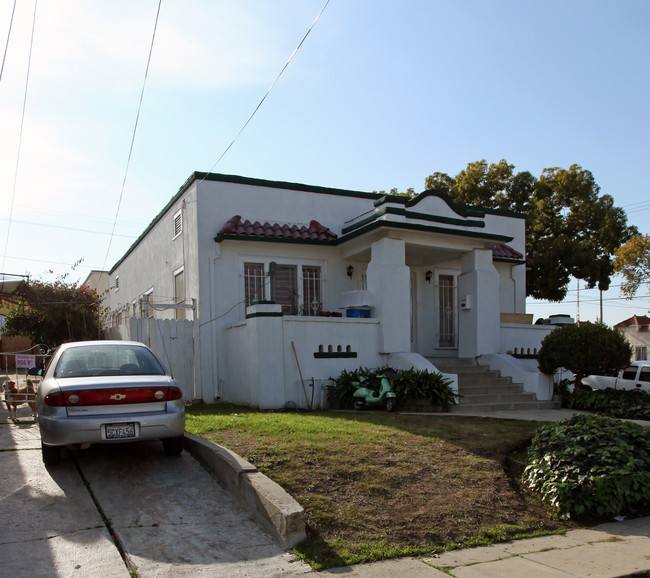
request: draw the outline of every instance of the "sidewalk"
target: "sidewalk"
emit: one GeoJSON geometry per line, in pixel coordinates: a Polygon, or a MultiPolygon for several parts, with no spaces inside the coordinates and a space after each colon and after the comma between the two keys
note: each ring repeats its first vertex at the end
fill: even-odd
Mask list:
{"type": "Polygon", "coordinates": [[[524,576],[528,578],[561,577],[580,577],[605,578],[644,575],[644,571],[650,573],[650,517],[603,524],[590,529],[575,529],[565,534],[500,543],[489,546],[448,552],[436,557],[406,558],[330,570],[319,573],[325,575],[344,575],[348,578],[385,578],[397,576],[412,578],[431,578],[449,576],[460,578],[485,577],[524,576]]]}
{"type": "MultiPolygon", "coordinates": [[[[478,417],[490,419],[498,419],[528,421],[551,422],[556,422],[570,417],[576,414],[589,414],[590,412],[562,408],[561,409],[521,410],[486,412],[460,411],[452,413],[443,413],[429,414],[427,415],[443,416],[478,417]]],[[[650,427],[650,421],[638,420],[622,420],[625,421],[630,421],[646,427],[650,427]]],[[[427,414],[416,414],[419,415],[425,415],[427,414]]]]}

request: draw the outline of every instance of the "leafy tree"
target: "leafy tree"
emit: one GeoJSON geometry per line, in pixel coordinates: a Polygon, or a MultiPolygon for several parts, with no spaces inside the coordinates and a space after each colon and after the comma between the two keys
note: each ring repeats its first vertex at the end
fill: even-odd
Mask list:
{"type": "Polygon", "coordinates": [[[621,246],[615,250],[613,266],[614,272],[622,274],[625,280],[621,288],[623,293],[626,297],[631,299],[636,293],[640,286],[646,283],[650,286],[650,235],[639,235],[634,236],[621,246]]]}
{"type": "Polygon", "coordinates": [[[414,188],[408,188],[405,192],[401,192],[394,186],[388,193],[384,190],[374,191],[373,192],[378,194],[385,195],[402,196],[411,197],[415,196],[415,192],[414,188]]]}
{"type": "Polygon", "coordinates": [[[613,266],[611,256],[617,248],[637,232],[636,228],[628,226],[624,210],[614,206],[613,198],[608,195],[599,196],[600,189],[590,171],[582,169],[579,165],[573,165],[568,169],[546,168],[538,179],[527,171],[515,173],[514,166],[504,160],[489,165],[485,160],[470,163],[454,177],[437,171],[425,179],[425,187],[447,193],[454,202],[527,214],[526,252],[533,262],[527,277],[527,295],[558,302],[565,298],[571,277],[584,280],[590,288],[597,286],[604,291],[609,287],[613,266]]]}
{"type": "Polygon", "coordinates": [[[581,389],[582,379],[591,374],[605,375],[612,375],[629,363],[631,356],[631,348],[622,333],[601,323],[577,325],[564,325],[555,329],[542,340],[541,347],[538,356],[538,364],[541,371],[551,376],[558,368],[563,367],[575,374],[575,386],[581,389]]]}
{"type": "Polygon", "coordinates": [[[99,318],[101,303],[101,298],[94,289],[67,282],[63,279],[59,279],[54,282],[30,281],[24,291],[22,301],[4,303],[8,308],[3,333],[8,336],[21,335],[29,337],[33,343],[39,343],[54,347],[62,343],[75,340],[89,340],[98,339],[100,329],[99,318]]]}

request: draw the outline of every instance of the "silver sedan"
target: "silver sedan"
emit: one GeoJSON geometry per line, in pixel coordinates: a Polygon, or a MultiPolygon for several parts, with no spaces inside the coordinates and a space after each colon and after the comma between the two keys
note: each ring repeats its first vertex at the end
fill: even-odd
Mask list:
{"type": "Polygon", "coordinates": [[[141,343],[122,341],[90,341],[66,343],[58,348],[43,375],[43,379],[36,396],[43,462],[48,466],[60,461],[60,447],[65,446],[85,447],[97,443],[117,443],[144,440],[162,440],[164,452],[168,455],[179,455],[183,449],[185,420],[183,395],[181,390],[150,349],[141,343]]]}

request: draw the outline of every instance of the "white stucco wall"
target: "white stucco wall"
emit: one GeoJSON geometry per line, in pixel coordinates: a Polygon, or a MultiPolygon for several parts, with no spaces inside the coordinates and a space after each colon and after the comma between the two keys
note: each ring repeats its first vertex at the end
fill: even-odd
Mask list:
{"type": "MultiPolygon", "coordinates": [[[[251,350],[263,358],[271,356],[259,334],[259,321],[245,320],[243,272],[244,262],[321,266],[323,310],[338,310],[340,293],[361,288],[361,272],[367,270],[369,284],[383,287],[371,320],[284,318],[277,338],[282,340],[283,360],[273,371],[283,372],[282,397],[296,401],[295,387],[302,389],[290,343],[294,340],[301,363],[305,360],[304,378],[325,379],[342,368],[354,369],[362,365],[382,365],[386,359],[380,352],[408,352],[412,347],[426,355],[435,355],[437,323],[435,280],[438,273],[460,274],[462,257],[477,250],[489,255],[487,234],[513,236],[512,248],[524,252],[524,221],[520,218],[486,213],[482,226],[476,226],[482,217],[458,215],[440,196],[427,196],[411,210],[451,220],[434,223],[437,233],[426,229],[433,222],[415,218],[416,229],[397,229],[384,244],[400,247],[401,259],[387,259],[388,251],[379,258],[382,268],[391,263],[401,272],[392,279],[373,270],[370,245],[387,233],[376,233],[335,246],[231,240],[213,241],[218,232],[235,214],[253,222],[307,225],[313,218],[339,235],[356,217],[373,215],[375,196],[314,189],[306,190],[208,180],[193,182],[176,197],[134,249],[122,259],[111,276],[119,275],[120,288],[109,293],[107,304],[113,308],[133,302],[153,287],[155,302],[173,302],[173,273],[184,267],[187,301],[197,298],[199,315],[200,381],[205,402],[220,397],[243,403],[254,403],[261,393],[242,382],[259,383],[264,371],[268,371],[267,359],[251,361],[251,350]],[[330,340],[337,345],[343,335],[359,353],[358,360],[313,359],[313,348],[330,340]],[[414,340],[410,338],[409,281],[414,281],[414,340]],[[178,210],[183,210],[183,235],[173,240],[173,217],[178,210]],[[474,222],[467,237],[457,233],[463,219],[474,222]],[[399,313],[390,317],[391,304],[400,304],[399,313]],[[345,272],[351,263],[356,269],[351,279],[345,272]],[[425,274],[431,269],[434,281],[426,282],[425,274]]],[[[462,317],[465,312],[459,312],[461,334],[471,335],[471,352],[492,353],[501,344],[498,311],[517,312],[525,311],[525,268],[498,263],[490,272],[490,288],[479,282],[470,283],[475,306],[480,303],[480,313],[462,317]],[[489,327],[488,333],[477,331],[489,327]]],[[[174,317],[174,311],[156,312],[156,317],[174,317]]],[[[382,219],[405,220],[387,213],[382,219]]],[[[466,284],[459,293],[470,291],[466,284]]]]}
{"type": "Polygon", "coordinates": [[[512,240],[507,242],[508,245],[520,253],[525,256],[525,222],[522,215],[518,216],[510,215],[506,213],[494,211],[487,211],[485,218],[485,226],[486,230],[499,231],[501,235],[512,237],[512,240]]]}
{"type": "Polygon", "coordinates": [[[286,316],[282,317],[259,317],[251,318],[227,326],[224,333],[224,345],[229,354],[224,357],[220,373],[223,387],[219,393],[222,398],[238,403],[254,405],[269,409],[279,408],[290,402],[304,409],[313,403],[322,404],[322,384],[336,378],[344,370],[352,371],[359,368],[362,363],[370,367],[378,367],[385,363],[386,357],[378,355],[379,321],[371,319],[356,320],[343,318],[303,318],[286,316]],[[269,384],[267,376],[275,376],[280,379],[273,388],[269,384]],[[357,357],[336,357],[336,353],[345,353],[349,349],[357,357]],[[311,379],[315,381],[315,390],[312,398],[311,379]],[[326,357],[331,346],[333,357],[326,357]],[[313,354],[326,354],[319,358],[313,354]]]}
{"type": "Polygon", "coordinates": [[[625,338],[632,347],[632,361],[648,359],[648,353],[650,353],[650,332],[647,326],[642,326],[641,330],[636,324],[631,326],[619,329],[624,334],[625,338]],[[638,351],[637,348],[645,348],[646,357],[641,356],[637,356],[638,351]]]}
{"type": "Polygon", "coordinates": [[[495,267],[499,273],[500,277],[499,292],[500,311],[503,313],[525,313],[525,265],[512,266],[508,263],[496,262],[495,267]]]}
{"type": "MultiPolygon", "coordinates": [[[[174,273],[181,269],[185,270],[186,302],[191,303],[191,298],[199,298],[197,278],[198,264],[197,260],[198,248],[196,213],[196,195],[191,191],[172,205],[166,213],[112,271],[110,277],[111,288],[104,302],[114,310],[125,306],[129,307],[143,295],[153,289],[153,298],[156,303],[174,303],[174,273]],[[183,233],[174,239],[174,216],[180,209],[183,215],[183,233]],[[119,277],[119,288],[116,288],[116,277],[119,277]]],[[[160,318],[172,318],[176,315],[173,310],[156,312],[160,318]]]]}
{"type": "Polygon", "coordinates": [[[499,351],[503,353],[513,352],[535,354],[540,349],[541,341],[556,327],[549,325],[528,325],[509,323],[502,323],[500,333],[500,344],[499,351]]]}

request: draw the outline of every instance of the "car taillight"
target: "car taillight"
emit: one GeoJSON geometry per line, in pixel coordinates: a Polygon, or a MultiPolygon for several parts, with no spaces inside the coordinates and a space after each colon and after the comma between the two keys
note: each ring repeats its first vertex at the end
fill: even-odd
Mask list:
{"type": "Polygon", "coordinates": [[[61,407],[65,405],[65,401],[64,396],[62,392],[54,392],[45,396],[44,403],[49,406],[57,407],[61,407]]]}
{"type": "Polygon", "coordinates": [[[168,386],[158,387],[124,388],[102,389],[76,390],[58,394],[62,397],[58,405],[65,405],[73,407],[78,406],[88,406],[145,403],[149,403],[176,400],[182,398],[182,391],[176,386],[166,387],[168,386]]]}
{"type": "Polygon", "coordinates": [[[182,391],[179,387],[175,386],[170,386],[169,389],[167,400],[170,401],[181,399],[183,395],[182,391]]]}

